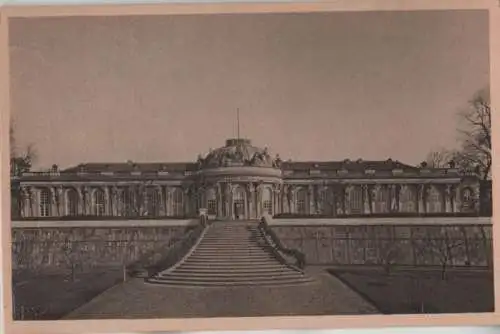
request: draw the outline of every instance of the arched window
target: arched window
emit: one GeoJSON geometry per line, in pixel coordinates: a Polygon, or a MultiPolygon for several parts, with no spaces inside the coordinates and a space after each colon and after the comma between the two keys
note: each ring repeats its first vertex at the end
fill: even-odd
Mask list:
{"type": "Polygon", "coordinates": [[[172,195],[172,202],[173,216],[183,216],[183,193],[182,189],[178,188],[175,188],[172,195]]]}
{"type": "Polygon", "coordinates": [[[296,210],[298,214],[307,214],[307,205],[306,207],[307,199],[307,190],[303,188],[301,188],[297,190],[296,197],[296,210]]]}
{"type": "Polygon", "coordinates": [[[437,187],[433,186],[431,186],[427,199],[429,207],[429,212],[432,213],[439,213],[443,211],[443,205],[442,200],[443,202],[443,197],[441,191],[437,187]]]}
{"type": "Polygon", "coordinates": [[[381,186],[375,194],[375,212],[378,213],[385,213],[389,212],[390,205],[391,203],[390,194],[390,190],[389,188],[385,186],[381,186]]]}
{"type": "Polygon", "coordinates": [[[47,217],[51,216],[51,194],[49,190],[49,189],[44,188],[40,190],[39,195],[39,202],[40,216],[43,217],[47,217]]]}
{"type": "Polygon", "coordinates": [[[400,211],[403,212],[411,213],[412,212],[416,212],[416,204],[417,198],[416,189],[410,186],[403,186],[402,190],[400,194],[400,198],[401,206],[400,211]]]}
{"type": "Polygon", "coordinates": [[[268,214],[271,215],[273,214],[272,190],[271,189],[266,187],[266,188],[263,189],[262,197],[263,211],[268,214]]]}
{"type": "Polygon", "coordinates": [[[103,190],[101,189],[96,189],[93,194],[93,210],[95,215],[97,216],[101,216],[105,215],[105,195],[103,190]]]}
{"type": "Polygon", "coordinates": [[[207,200],[207,210],[209,215],[216,215],[217,213],[217,198],[215,189],[212,188],[208,190],[206,194],[207,200]]]}
{"type": "Polygon", "coordinates": [[[159,189],[149,187],[151,188],[147,188],[146,192],[147,200],[146,215],[149,216],[159,216],[160,214],[160,198],[159,189]]]}
{"type": "Polygon", "coordinates": [[[76,190],[72,188],[71,188],[67,190],[66,195],[66,215],[70,216],[74,216],[78,215],[79,196],[76,190]]]}
{"type": "Polygon", "coordinates": [[[359,214],[363,212],[363,197],[362,188],[359,186],[354,186],[351,190],[349,194],[350,206],[350,212],[354,214],[359,214]]]}

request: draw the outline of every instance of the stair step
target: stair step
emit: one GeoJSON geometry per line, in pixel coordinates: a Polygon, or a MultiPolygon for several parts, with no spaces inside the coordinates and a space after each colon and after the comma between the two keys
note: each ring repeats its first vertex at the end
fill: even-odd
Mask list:
{"type": "Polygon", "coordinates": [[[167,280],[163,280],[149,279],[148,282],[155,284],[159,284],[167,286],[173,286],[196,287],[226,287],[249,286],[277,286],[281,287],[288,286],[294,286],[298,285],[309,284],[313,282],[311,279],[303,279],[281,280],[268,280],[250,281],[228,282],[223,281],[203,282],[199,282],[180,280],[171,279],[167,280]]]}
{"type": "MultiPolygon", "coordinates": [[[[257,273],[261,273],[265,274],[269,272],[286,271],[293,270],[286,266],[277,266],[270,268],[252,268],[250,272],[257,273]]],[[[196,271],[197,273],[214,272],[214,268],[209,268],[209,267],[193,269],[181,267],[176,268],[174,272],[191,273],[196,271]]],[[[250,271],[246,268],[236,268],[223,268],[215,269],[219,272],[226,272],[247,273],[250,271]]]]}
{"type": "Polygon", "coordinates": [[[289,270],[291,271],[279,271],[266,273],[236,272],[194,272],[176,272],[161,274],[158,275],[158,278],[162,278],[183,277],[189,279],[225,279],[229,280],[236,279],[246,279],[251,280],[255,279],[272,278],[297,277],[302,277],[303,275],[299,273],[289,270]]]}
{"type": "Polygon", "coordinates": [[[185,260],[188,261],[195,260],[212,262],[213,261],[222,261],[243,262],[249,262],[263,260],[269,260],[275,262],[277,261],[276,257],[269,254],[265,254],[257,256],[234,256],[228,253],[227,255],[209,256],[191,255],[185,260]]]}
{"type": "Polygon", "coordinates": [[[251,252],[247,251],[224,251],[214,252],[194,251],[191,256],[201,256],[209,258],[216,257],[250,257],[269,256],[274,257],[274,254],[270,251],[260,250],[256,250],[251,252]]]}
{"type": "Polygon", "coordinates": [[[185,262],[177,268],[192,269],[199,269],[208,268],[214,270],[226,270],[229,268],[233,268],[237,269],[241,268],[249,268],[251,272],[251,270],[263,269],[268,268],[287,267],[286,265],[279,263],[272,262],[260,263],[257,264],[253,263],[231,263],[223,262],[217,263],[195,262],[185,262]]]}
{"type": "Polygon", "coordinates": [[[162,277],[154,277],[154,279],[161,280],[181,280],[195,282],[253,282],[271,280],[280,281],[285,280],[302,279],[304,276],[295,275],[291,276],[284,276],[280,278],[279,276],[273,277],[275,276],[251,277],[240,277],[236,276],[232,277],[199,277],[184,275],[166,275],[162,277]]]}

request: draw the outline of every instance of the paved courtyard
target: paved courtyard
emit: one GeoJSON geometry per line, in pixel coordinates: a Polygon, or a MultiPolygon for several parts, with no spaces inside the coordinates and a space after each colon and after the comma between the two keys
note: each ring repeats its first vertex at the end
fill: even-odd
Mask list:
{"type": "Polygon", "coordinates": [[[337,279],[325,273],[317,273],[316,281],[308,284],[296,286],[270,287],[251,286],[206,288],[174,287],[147,284],[141,279],[133,279],[113,287],[68,315],[65,319],[142,318],[220,317],[276,316],[299,315],[329,315],[370,314],[379,313],[377,309],[337,279]]]}

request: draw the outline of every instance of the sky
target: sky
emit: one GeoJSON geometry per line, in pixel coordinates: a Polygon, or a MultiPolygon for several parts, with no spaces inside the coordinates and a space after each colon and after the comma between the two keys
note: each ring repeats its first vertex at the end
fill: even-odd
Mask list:
{"type": "Polygon", "coordinates": [[[480,11],[421,11],[417,12],[383,12],[213,15],[45,18],[15,19],[10,25],[11,108],[18,149],[33,143],[38,156],[35,168],[44,168],[56,164],[63,168],[86,162],[160,162],[195,161],[197,156],[224,145],[225,139],[236,137],[236,109],[240,109],[240,136],[251,139],[256,146],[267,147],[283,159],[317,161],[350,159],[383,160],[390,158],[411,164],[419,164],[432,149],[456,147],[458,114],[475,92],[489,84],[488,13],[480,11]]]}

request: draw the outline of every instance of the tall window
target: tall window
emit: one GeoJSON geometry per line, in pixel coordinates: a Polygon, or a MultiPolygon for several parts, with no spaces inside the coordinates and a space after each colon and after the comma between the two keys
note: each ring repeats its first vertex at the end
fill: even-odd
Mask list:
{"type": "Polygon", "coordinates": [[[354,186],[351,190],[349,196],[350,194],[350,212],[355,214],[359,214],[363,212],[363,192],[361,187],[359,186],[354,186]]]}
{"type": "Polygon", "coordinates": [[[435,186],[431,186],[427,200],[429,204],[429,212],[432,213],[438,213],[443,211],[443,205],[442,200],[443,202],[443,197],[441,191],[435,186]]]}
{"type": "Polygon", "coordinates": [[[263,190],[262,199],[263,207],[263,211],[270,215],[274,214],[273,213],[272,198],[272,193],[271,189],[267,188],[264,188],[263,190]]]}
{"type": "Polygon", "coordinates": [[[462,192],[462,210],[466,211],[470,210],[474,208],[474,202],[473,193],[472,189],[468,188],[465,188],[462,192]]]}
{"type": "Polygon", "coordinates": [[[303,188],[301,188],[297,191],[296,196],[296,210],[298,214],[306,214],[307,212],[307,205],[306,207],[307,199],[307,190],[303,188]]]}
{"type": "Polygon", "coordinates": [[[146,192],[147,200],[147,210],[146,215],[151,216],[159,216],[160,214],[160,196],[159,192],[160,190],[156,188],[148,188],[146,192]]]}
{"type": "Polygon", "coordinates": [[[66,214],[69,216],[74,216],[78,215],[78,207],[79,199],[78,194],[76,190],[72,188],[71,188],[67,190],[66,195],[66,214]]]}
{"type": "Polygon", "coordinates": [[[463,191],[462,198],[463,202],[471,202],[473,198],[471,189],[469,188],[465,188],[463,191]]]}
{"type": "Polygon", "coordinates": [[[41,217],[49,217],[51,214],[51,195],[49,190],[45,188],[41,189],[39,194],[40,198],[39,204],[40,214],[41,217]]]}
{"type": "Polygon", "coordinates": [[[209,189],[207,192],[207,210],[209,215],[216,215],[217,213],[217,202],[216,193],[215,189],[209,189]]]}
{"type": "Polygon", "coordinates": [[[173,199],[172,205],[173,203],[173,215],[176,216],[183,216],[183,193],[182,189],[178,188],[176,188],[173,192],[172,201],[173,199]]]}
{"type": "Polygon", "coordinates": [[[105,195],[103,190],[101,189],[96,189],[93,194],[94,214],[97,216],[101,216],[105,215],[105,195]]]}
{"type": "Polygon", "coordinates": [[[391,199],[390,198],[390,190],[389,188],[385,186],[381,186],[378,190],[375,195],[375,212],[380,213],[385,213],[389,211],[391,199]]]}
{"type": "Polygon", "coordinates": [[[403,212],[416,212],[416,205],[417,197],[416,190],[414,187],[410,186],[403,186],[402,190],[400,194],[400,198],[401,206],[400,211],[403,212]]]}
{"type": "Polygon", "coordinates": [[[233,200],[234,210],[233,214],[237,217],[235,218],[241,218],[245,217],[245,191],[242,187],[238,187],[234,189],[233,196],[233,200]]]}

